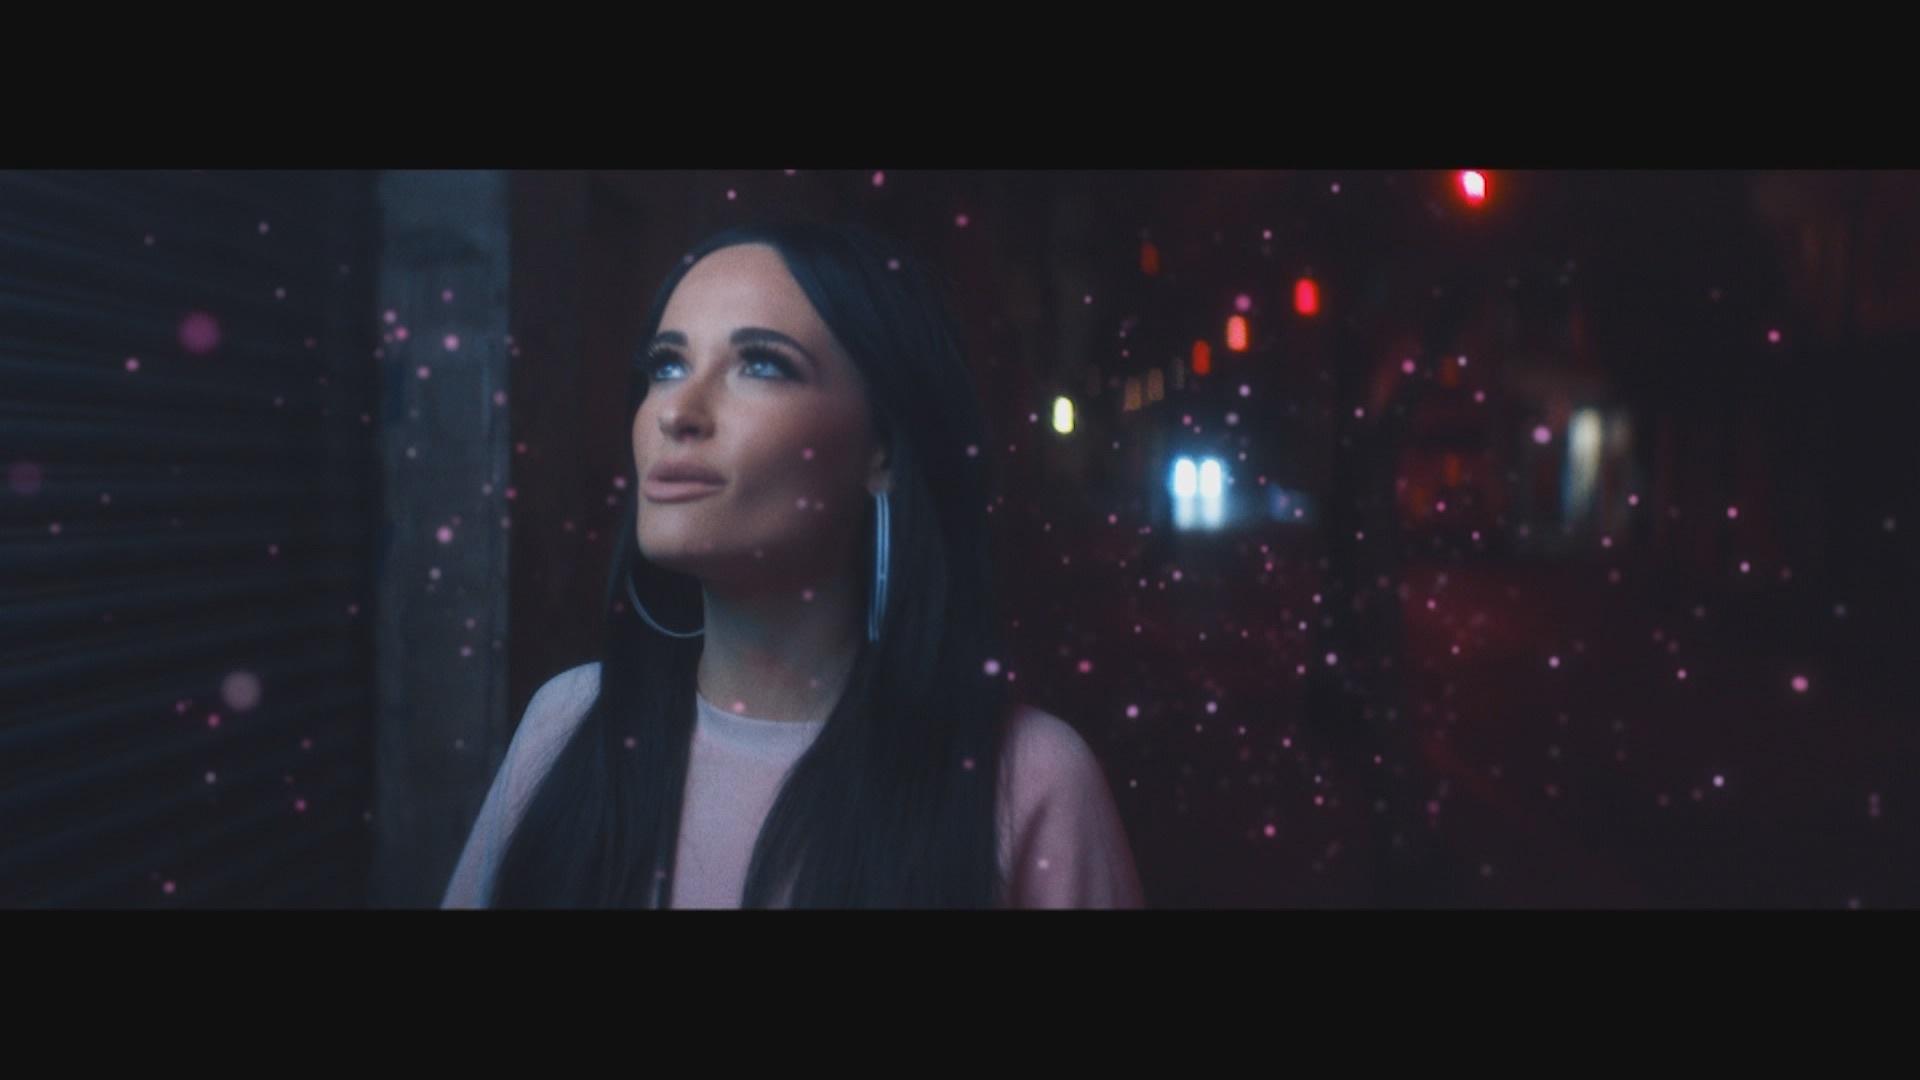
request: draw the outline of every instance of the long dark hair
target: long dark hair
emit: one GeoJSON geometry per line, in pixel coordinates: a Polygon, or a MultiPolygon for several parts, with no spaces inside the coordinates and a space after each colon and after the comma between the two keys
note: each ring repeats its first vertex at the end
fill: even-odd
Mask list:
{"type": "MultiPolygon", "coordinates": [[[[699,258],[722,247],[755,242],[772,246],[866,380],[874,425],[892,467],[889,581],[879,643],[862,642],[845,690],[820,734],[790,771],[765,820],[749,861],[741,906],[835,907],[992,907],[1006,904],[997,817],[1008,696],[1005,684],[982,670],[987,658],[1003,656],[985,515],[992,483],[989,431],[942,282],[901,246],[857,225],[788,221],[730,228],[700,243],[673,269],[653,300],[640,342],[651,341],[673,290],[699,258]]],[[[627,495],[607,584],[598,694],[536,791],[502,861],[491,902],[496,907],[667,907],[696,713],[696,670],[701,640],[667,637],[644,624],[626,599],[627,574],[653,619],[677,631],[702,624],[700,582],[646,561],[634,538],[638,480],[629,461],[627,495]]],[[[627,416],[636,412],[650,387],[637,362],[627,416]]],[[[874,503],[862,499],[866,559],[873,558],[874,503]]]]}

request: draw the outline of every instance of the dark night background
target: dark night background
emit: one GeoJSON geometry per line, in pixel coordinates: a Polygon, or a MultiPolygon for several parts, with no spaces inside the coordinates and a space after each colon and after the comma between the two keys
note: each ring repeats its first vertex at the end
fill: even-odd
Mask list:
{"type": "Polygon", "coordinates": [[[918,248],[952,283],[997,442],[983,449],[1006,482],[989,509],[1008,610],[1012,693],[1073,723],[1103,760],[1153,907],[1912,907],[1920,897],[1911,667],[1915,455],[1905,371],[1920,354],[1920,172],[1485,171],[1485,198],[1469,199],[1460,171],[773,171],[0,173],[0,789],[0,905],[62,907],[381,907],[433,905],[533,689],[593,653],[627,444],[627,366],[651,292],[687,246],[733,221],[787,214],[864,220],[918,248]],[[1179,458],[1219,463],[1220,498],[1180,498],[1170,484],[1179,458]],[[1071,431],[1053,425],[1059,397],[1072,401],[1071,431]]]}

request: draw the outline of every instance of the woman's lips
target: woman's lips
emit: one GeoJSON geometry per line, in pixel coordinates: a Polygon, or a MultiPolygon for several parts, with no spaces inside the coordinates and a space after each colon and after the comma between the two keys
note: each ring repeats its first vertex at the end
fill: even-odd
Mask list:
{"type": "Polygon", "coordinates": [[[651,502],[681,502],[701,498],[719,491],[724,485],[716,483],[693,481],[660,481],[649,479],[643,481],[642,493],[651,502]]]}

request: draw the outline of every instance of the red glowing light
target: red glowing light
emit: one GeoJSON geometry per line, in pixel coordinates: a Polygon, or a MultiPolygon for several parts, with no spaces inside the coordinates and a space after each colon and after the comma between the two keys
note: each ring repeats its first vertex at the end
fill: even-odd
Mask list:
{"type": "Polygon", "coordinates": [[[1191,360],[1191,369],[1195,375],[1206,375],[1210,373],[1211,367],[1211,348],[1205,340],[1197,340],[1192,347],[1191,360]]]}
{"type": "Polygon", "coordinates": [[[1316,316],[1320,309],[1320,294],[1319,287],[1313,279],[1303,277],[1296,282],[1294,288],[1294,306],[1297,313],[1303,316],[1316,316]]]}
{"type": "Polygon", "coordinates": [[[1488,182],[1485,174],[1475,170],[1464,170],[1459,175],[1459,183],[1461,191],[1469,203],[1478,205],[1484,202],[1488,194],[1488,182]]]}

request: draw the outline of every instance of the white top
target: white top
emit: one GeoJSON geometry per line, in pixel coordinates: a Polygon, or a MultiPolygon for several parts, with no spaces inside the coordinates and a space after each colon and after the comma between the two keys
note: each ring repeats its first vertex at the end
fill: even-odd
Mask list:
{"type": "MultiPolygon", "coordinates": [[[[1009,735],[1000,809],[1001,865],[1010,872],[1012,906],[1022,908],[1144,908],[1143,893],[1127,837],[1102,768],[1083,738],[1069,724],[1035,707],[1018,706],[1009,735]]],[[[699,695],[671,902],[673,908],[737,908],[754,842],[787,772],[826,726],[826,720],[808,722],[759,719],[728,712],[699,695]]],[[[533,791],[598,692],[599,664],[590,662],[550,679],[533,697],[477,817],[441,904],[443,908],[485,907],[511,830],[522,817],[533,791]]]]}

